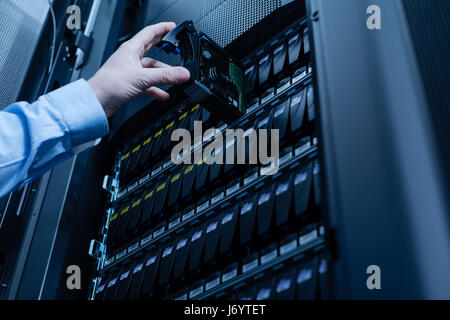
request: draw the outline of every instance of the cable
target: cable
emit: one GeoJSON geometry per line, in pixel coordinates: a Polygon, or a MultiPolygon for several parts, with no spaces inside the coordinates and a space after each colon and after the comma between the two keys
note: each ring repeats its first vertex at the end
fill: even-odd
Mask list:
{"type": "Polygon", "coordinates": [[[44,94],[46,94],[47,93],[51,78],[51,74],[53,71],[55,64],[55,60],[54,62],[55,57],[56,39],[57,28],[56,27],[56,19],[54,10],[53,6],[54,0],[48,0],[50,12],[51,13],[53,28],[53,38],[51,50],[51,54],[49,67],[47,72],[48,74],[48,79],[46,85],[44,94]]]}
{"type": "Polygon", "coordinates": [[[51,54],[50,63],[48,71],[48,73],[49,75],[52,71],[54,62],[54,58],[56,43],[56,32],[57,34],[56,25],[56,21],[55,12],[53,6],[53,1],[55,0],[48,0],[51,15],[52,19],[53,29],[53,40],[51,50],[51,54]]]}

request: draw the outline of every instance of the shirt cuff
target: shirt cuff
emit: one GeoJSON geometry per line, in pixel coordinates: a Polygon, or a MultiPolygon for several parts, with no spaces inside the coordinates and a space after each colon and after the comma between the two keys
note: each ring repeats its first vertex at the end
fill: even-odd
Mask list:
{"type": "Polygon", "coordinates": [[[74,147],[73,149],[74,153],[78,155],[79,154],[87,150],[97,146],[98,145],[99,145],[102,140],[101,138],[100,138],[95,141],[92,141],[79,146],[74,147]]]}
{"type": "Polygon", "coordinates": [[[109,126],[107,118],[103,109],[95,94],[89,85],[85,80],[81,79],[48,94],[47,98],[60,113],[63,121],[70,133],[73,148],[95,140],[109,134],[109,126]]]}

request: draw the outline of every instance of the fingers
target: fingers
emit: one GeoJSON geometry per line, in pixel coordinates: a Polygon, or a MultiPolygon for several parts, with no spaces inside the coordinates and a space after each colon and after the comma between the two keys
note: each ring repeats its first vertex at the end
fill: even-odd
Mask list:
{"type": "Polygon", "coordinates": [[[166,101],[170,99],[170,95],[168,93],[161,89],[156,87],[152,87],[144,91],[144,94],[148,96],[152,97],[157,100],[162,101],[166,101]]]}
{"type": "Polygon", "coordinates": [[[176,24],[172,22],[165,22],[149,26],[140,31],[138,34],[128,41],[128,44],[137,50],[141,58],[149,51],[151,47],[160,42],[163,37],[173,29],[175,28],[176,24]]]}
{"type": "Polygon", "coordinates": [[[146,57],[145,57],[141,59],[142,65],[145,68],[166,68],[170,67],[170,66],[164,63],[154,59],[146,57]]]}
{"type": "Polygon", "coordinates": [[[190,78],[190,73],[186,68],[180,67],[165,67],[161,68],[150,68],[144,69],[144,75],[146,78],[147,83],[151,84],[151,86],[158,85],[172,85],[179,84],[187,82],[190,78]]]}

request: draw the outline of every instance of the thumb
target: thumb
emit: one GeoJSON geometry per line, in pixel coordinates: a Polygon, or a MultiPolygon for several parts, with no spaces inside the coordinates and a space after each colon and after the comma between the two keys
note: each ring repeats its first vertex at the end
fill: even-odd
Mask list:
{"type": "Polygon", "coordinates": [[[186,68],[180,67],[165,67],[163,68],[146,68],[144,74],[146,80],[151,86],[166,85],[172,85],[179,84],[187,82],[190,78],[190,72],[186,68]]]}

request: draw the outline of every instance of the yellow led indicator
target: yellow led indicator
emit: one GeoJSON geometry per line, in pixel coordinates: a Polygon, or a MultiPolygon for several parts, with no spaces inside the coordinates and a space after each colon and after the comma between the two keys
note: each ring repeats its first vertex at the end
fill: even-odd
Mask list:
{"type": "Polygon", "coordinates": [[[197,111],[195,110],[199,109],[200,105],[198,104],[192,108],[191,111],[192,112],[197,111]]]}
{"type": "Polygon", "coordinates": [[[188,113],[186,112],[180,116],[179,119],[180,121],[184,119],[184,117],[185,119],[188,113]]]}
{"type": "Polygon", "coordinates": [[[126,154],[122,157],[122,161],[126,160],[130,155],[129,151],[127,154],[126,154]]]}
{"type": "Polygon", "coordinates": [[[174,125],[174,121],[173,121],[166,126],[166,130],[168,130],[170,128],[174,125]]]}
{"type": "Polygon", "coordinates": [[[157,138],[162,134],[163,130],[162,128],[160,131],[156,133],[155,138],[157,138]]]}
{"type": "Polygon", "coordinates": [[[141,202],[141,199],[137,200],[137,201],[133,203],[133,208],[137,207],[141,202]]]}
{"type": "Polygon", "coordinates": [[[171,182],[172,183],[173,183],[179,179],[180,178],[180,174],[175,175],[172,179],[171,182]]]}
{"type": "Polygon", "coordinates": [[[157,189],[157,193],[158,192],[162,190],[166,187],[166,183],[161,184],[157,189]]]}
{"type": "Polygon", "coordinates": [[[130,207],[128,206],[121,211],[121,215],[122,215],[128,212],[130,207]]]}
{"type": "Polygon", "coordinates": [[[143,146],[145,146],[150,143],[150,142],[152,138],[151,137],[149,138],[145,141],[144,140],[143,146]]]}
{"type": "Polygon", "coordinates": [[[145,200],[147,200],[151,197],[153,196],[154,191],[152,191],[145,196],[145,200]]]}
{"type": "Polygon", "coordinates": [[[116,218],[117,220],[118,214],[116,214],[114,215],[110,218],[110,223],[114,221],[116,218]]]}
{"type": "Polygon", "coordinates": [[[184,174],[187,174],[193,170],[194,166],[193,165],[189,166],[185,171],[184,174]]]}
{"type": "Polygon", "coordinates": [[[137,147],[133,149],[133,153],[136,153],[138,150],[139,152],[139,150],[141,146],[140,145],[138,146],[137,147]]]}

